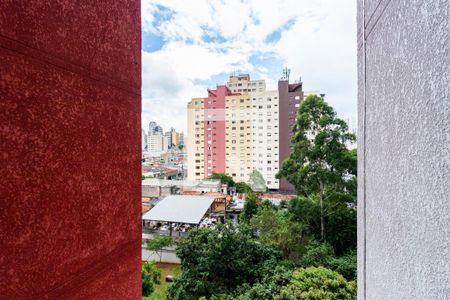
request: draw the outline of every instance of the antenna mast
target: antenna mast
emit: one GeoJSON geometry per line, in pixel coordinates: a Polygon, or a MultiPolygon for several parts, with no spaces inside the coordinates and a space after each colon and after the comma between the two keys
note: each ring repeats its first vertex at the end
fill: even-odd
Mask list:
{"type": "Polygon", "coordinates": [[[283,77],[282,77],[284,80],[289,81],[290,71],[292,71],[288,68],[286,66],[283,70],[283,77]]]}

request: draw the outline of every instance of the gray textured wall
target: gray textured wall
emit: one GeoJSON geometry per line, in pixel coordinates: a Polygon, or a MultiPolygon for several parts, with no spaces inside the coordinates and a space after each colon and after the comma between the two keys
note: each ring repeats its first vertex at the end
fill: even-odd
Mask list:
{"type": "Polygon", "coordinates": [[[359,83],[358,100],[359,129],[358,140],[359,169],[358,212],[358,299],[450,299],[450,41],[450,0],[358,0],[358,79],[359,83]]]}

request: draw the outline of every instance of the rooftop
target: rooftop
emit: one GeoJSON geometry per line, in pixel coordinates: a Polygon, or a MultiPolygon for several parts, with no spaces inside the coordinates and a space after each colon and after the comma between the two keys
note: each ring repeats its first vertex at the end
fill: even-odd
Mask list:
{"type": "Polygon", "coordinates": [[[144,220],[191,224],[199,224],[206,213],[216,198],[215,196],[200,196],[178,195],[171,195],[173,196],[168,196],[157,203],[155,207],[143,215],[142,219],[144,220]]]}

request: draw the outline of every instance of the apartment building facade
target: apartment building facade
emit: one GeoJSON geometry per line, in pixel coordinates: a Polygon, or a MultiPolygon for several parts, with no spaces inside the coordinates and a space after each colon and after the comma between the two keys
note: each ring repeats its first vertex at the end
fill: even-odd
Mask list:
{"type": "Polygon", "coordinates": [[[250,92],[258,90],[265,91],[265,80],[251,81],[249,74],[242,74],[238,76],[230,76],[227,86],[233,94],[226,97],[225,115],[226,133],[225,137],[226,139],[226,173],[233,177],[234,181],[247,181],[249,174],[253,171],[252,158],[252,100],[250,92]]]}
{"type": "MultiPolygon", "coordinates": [[[[288,79],[285,78],[278,81],[279,107],[279,157],[280,165],[288,157],[292,150],[292,144],[291,142],[293,134],[292,128],[294,127],[297,113],[300,103],[304,97],[303,88],[301,82],[294,83],[290,84],[288,79]]],[[[280,179],[279,185],[279,189],[283,191],[294,191],[294,187],[285,179],[280,179]]]]}
{"type": "Polygon", "coordinates": [[[208,90],[208,98],[194,98],[188,105],[188,178],[194,180],[200,180],[214,173],[225,173],[233,177],[235,181],[248,181],[250,173],[256,169],[262,174],[269,189],[277,190],[292,191],[292,187],[287,184],[280,185],[280,181],[274,177],[279,170],[282,157],[286,158],[287,154],[280,155],[280,149],[291,151],[291,145],[292,127],[299,104],[303,97],[301,83],[291,84],[286,81],[278,85],[283,89],[282,99],[279,90],[266,90],[265,80],[252,80],[248,74],[241,74],[236,76],[230,76],[226,86],[219,86],[214,90],[208,90]],[[286,118],[282,121],[280,115],[286,118]]]}
{"type": "Polygon", "coordinates": [[[225,162],[225,152],[226,142],[224,138],[226,133],[225,122],[225,97],[233,94],[226,86],[217,86],[216,90],[208,90],[208,96],[203,103],[204,107],[203,130],[204,137],[203,142],[204,164],[204,177],[208,177],[214,173],[226,173],[225,162]]]}
{"type": "Polygon", "coordinates": [[[279,157],[279,137],[280,133],[279,128],[279,110],[278,91],[275,90],[271,91],[252,93],[252,150],[252,168],[258,170],[266,181],[266,184],[269,189],[279,189],[279,181],[276,177],[276,174],[279,170],[279,166],[280,162],[279,157]]]}
{"type": "Polygon", "coordinates": [[[159,133],[153,133],[148,135],[147,138],[147,151],[153,153],[159,153],[163,151],[164,143],[164,136],[158,132],[159,133]]]}
{"type": "Polygon", "coordinates": [[[142,129],[141,130],[141,148],[142,152],[145,152],[147,149],[147,136],[146,132],[142,129]]]}
{"type": "Polygon", "coordinates": [[[172,127],[170,132],[171,136],[171,146],[179,146],[180,142],[180,134],[173,128],[172,127]]]}

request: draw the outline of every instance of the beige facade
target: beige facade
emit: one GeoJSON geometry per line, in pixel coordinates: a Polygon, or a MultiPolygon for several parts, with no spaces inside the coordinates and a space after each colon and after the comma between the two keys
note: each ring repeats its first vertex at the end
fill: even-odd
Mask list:
{"type": "Polygon", "coordinates": [[[247,181],[248,177],[252,170],[251,153],[252,149],[251,142],[252,142],[251,101],[250,95],[246,93],[247,94],[226,97],[225,121],[226,131],[226,150],[225,154],[226,160],[226,173],[233,177],[234,181],[247,181]]]}
{"type": "Polygon", "coordinates": [[[257,92],[261,93],[265,92],[266,88],[265,80],[251,80],[249,74],[241,74],[237,76],[230,76],[227,86],[233,93],[238,93],[241,95],[226,96],[226,170],[228,175],[232,176],[235,181],[248,181],[250,173],[253,171],[252,155],[253,151],[252,141],[253,137],[252,132],[252,94],[257,92]]]}
{"type": "Polygon", "coordinates": [[[163,135],[162,135],[158,133],[154,134],[149,134],[147,137],[147,142],[148,152],[149,152],[155,155],[159,155],[163,150],[163,135]]]}
{"type": "Polygon", "coordinates": [[[188,160],[188,179],[193,180],[199,180],[204,178],[204,130],[204,98],[193,98],[188,104],[187,108],[188,114],[188,134],[186,139],[188,160]]]}
{"type": "MultiPolygon", "coordinates": [[[[261,173],[269,189],[279,189],[279,180],[274,177],[279,170],[280,161],[279,150],[280,137],[279,120],[280,107],[278,90],[266,91],[266,85],[265,80],[251,80],[249,74],[242,74],[237,76],[230,76],[227,86],[234,95],[225,96],[225,172],[237,182],[248,182],[250,175],[254,169],[261,173]]],[[[187,141],[188,155],[188,178],[192,180],[198,180],[205,178],[204,149],[205,140],[204,133],[204,116],[208,114],[205,110],[205,98],[197,98],[188,103],[188,137],[187,141]]]]}
{"type": "Polygon", "coordinates": [[[250,80],[250,75],[248,74],[239,74],[241,75],[234,76],[230,76],[229,80],[227,83],[228,88],[234,93],[240,93],[242,94],[256,92],[263,92],[267,89],[266,88],[265,80],[250,80]]]}
{"type": "Polygon", "coordinates": [[[252,114],[252,167],[261,173],[266,182],[268,189],[279,189],[279,180],[274,177],[279,170],[279,119],[279,109],[278,90],[270,91],[251,93],[252,114]]]}
{"type": "Polygon", "coordinates": [[[181,145],[180,144],[180,135],[173,127],[171,130],[171,139],[172,145],[177,146],[181,145]]]}

